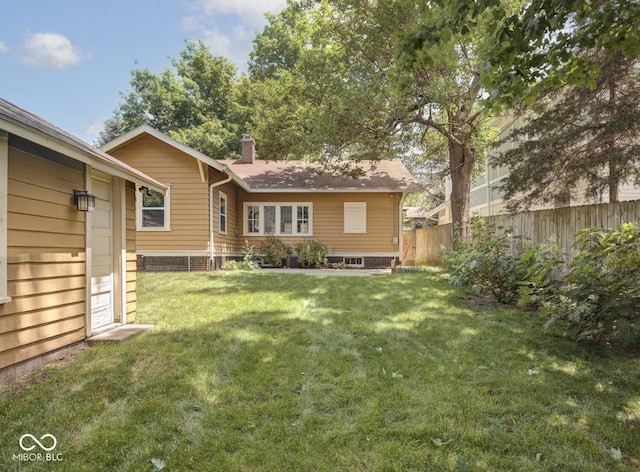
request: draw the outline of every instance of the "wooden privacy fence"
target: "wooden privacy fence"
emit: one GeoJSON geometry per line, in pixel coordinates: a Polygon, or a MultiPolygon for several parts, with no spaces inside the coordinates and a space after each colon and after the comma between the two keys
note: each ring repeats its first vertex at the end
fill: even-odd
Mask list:
{"type": "MultiPolygon", "coordinates": [[[[523,236],[535,243],[544,243],[556,245],[563,252],[572,255],[572,246],[575,234],[582,228],[596,227],[614,229],[627,222],[640,223],[640,200],[633,201],[535,211],[510,215],[497,215],[488,217],[489,222],[498,226],[514,228],[514,234],[523,236]]],[[[452,224],[407,231],[403,233],[403,265],[443,265],[439,252],[443,249],[452,250],[452,224]]]]}

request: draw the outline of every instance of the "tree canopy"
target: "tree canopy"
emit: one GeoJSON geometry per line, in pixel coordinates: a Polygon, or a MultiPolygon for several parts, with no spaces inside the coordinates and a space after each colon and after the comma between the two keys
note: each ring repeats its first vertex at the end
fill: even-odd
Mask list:
{"type": "Polygon", "coordinates": [[[238,151],[241,133],[251,131],[262,159],[305,159],[321,161],[332,170],[357,176],[359,159],[402,158],[416,175],[439,176],[447,171],[452,183],[451,201],[453,221],[465,235],[472,175],[491,146],[490,118],[499,112],[526,113],[532,120],[522,152],[527,152],[527,162],[508,152],[499,160],[512,168],[509,196],[535,183],[537,192],[567,192],[549,182],[576,182],[580,173],[595,174],[608,165],[607,177],[589,181],[600,190],[606,184],[615,199],[617,182],[637,177],[629,168],[637,163],[634,146],[628,145],[637,133],[630,121],[635,115],[636,93],[632,83],[640,49],[640,2],[636,0],[433,0],[290,0],[280,13],[267,15],[268,23],[255,39],[247,76],[238,77],[236,69],[226,58],[212,56],[203,43],[189,43],[178,59],[172,59],[173,68],[156,75],[145,69],[132,71],[131,87],[99,138],[104,143],[145,122],[211,157],[228,157],[238,151]],[[584,140],[596,145],[582,147],[584,140]]]}
{"type": "Polygon", "coordinates": [[[143,124],[147,124],[183,143],[213,157],[222,157],[238,151],[247,111],[241,100],[241,82],[236,79],[237,72],[235,66],[224,57],[213,57],[208,49],[202,42],[194,43],[189,42],[179,58],[171,60],[174,70],[168,69],[159,74],[154,74],[147,69],[132,70],[131,91],[122,95],[123,100],[115,111],[114,116],[106,121],[104,131],[100,134],[99,143],[105,143],[143,124]]]}
{"type": "Polygon", "coordinates": [[[461,41],[462,36],[454,35],[441,39],[437,47],[412,48],[410,58],[402,47],[406,40],[405,32],[418,30],[426,24],[437,24],[448,11],[442,5],[406,0],[372,2],[364,0],[347,0],[338,2],[290,2],[280,15],[270,17],[270,23],[256,41],[252,59],[251,75],[257,78],[254,91],[255,108],[250,130],[261,144],[261,155],[269,157],[309,157],[342,163],[347,156],[351,160],[405,156],[426,162],[431,169],[448,167],[453,183],[452,203],[454,219],[464,229],[468,211],[468,198],[472,174],[478,158],[486,149],[486,125],[477,101],[481,98],[480,78],[486,47],[482,21],[474,27],[476,34],[461,41]]]}
{"type": "Polygon", "coordinates": [[[503,186],[506,199],[514,199],[514,208],[525,208],[534,203],[563,203],[579,189],[592,197],[605,196],[612,202],[619,201],[619,186],[624,183],[640,185],[640,88],[640,58],[626,58],[621,52],[611,57],[601,51],[590,53],[588,60],[598,66],[600,72],[593,84],[568,86],[548,89],[531,107],[524,107],[519,112],[528,119],[524,125],[513,130],[505,139],[517,144],[493,160],[496,165],[508,166],[511,171],[503,186]]]}
{"type": "Polygon", "coordinates": [[[523,101],[530,104],[547,89],[567,85],[592,85],[599,72],[599,66],[581,52],[592,50],[619,53],[628,58],[640,55],[640,2],[636,0],[538,0],[506,2],[502,0],[459,0],[454,2],[439,1],[448,11],[437,24],[428,24],[409,34],[407,44],[409,49],[421,49],[425,44],[433,45],[452,34],[471,36],[475,34],[473,27],[479,21],[486,21],[486,31],[489,37],[486,61],[483,67],[482,85],[487,94],[485,105],[497,110],[505,110],[523,101]]]}

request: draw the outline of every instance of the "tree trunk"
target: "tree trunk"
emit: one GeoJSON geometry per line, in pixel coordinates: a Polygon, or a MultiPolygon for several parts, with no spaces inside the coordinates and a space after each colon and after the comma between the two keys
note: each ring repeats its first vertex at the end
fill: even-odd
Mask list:
{"type": "Polygon", "coordinates": [[[453,228],[453,235],[463,238],[467,238],[468,223],[470,208],[470,193],[471,177],[475,162],[475,157],[473,152],[468,144],[461,144],[449,139],[449,157],[451,172],[451,181],[452,185],[451,200],[451,205],[453,228]]]}
{"type": "MultiPolygon", "coordinates": [[[[614,203],[619,202],[619,169],[615,162],[611,161],[609,163],[609,202],[614,203]]],[[[609,98],[610,114],[611,120],[615,120],[616,104],[617,97],[616,88],[616,82],[613,80],[609,82],[609,98]]],[[[610,156],[616,156],[616,133],[612,131],[609,137],[610,156]]]]}

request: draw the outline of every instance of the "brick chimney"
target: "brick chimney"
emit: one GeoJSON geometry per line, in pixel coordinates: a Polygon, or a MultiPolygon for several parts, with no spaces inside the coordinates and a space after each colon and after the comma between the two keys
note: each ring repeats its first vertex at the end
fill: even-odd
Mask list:
{"type": "Polygon", "coordinates": [[[255,142],[253,138],[248,134],[244,134],[242,140],[242,152],[241,163],[246,164],[253,164],[255,160],[255,142]]]}

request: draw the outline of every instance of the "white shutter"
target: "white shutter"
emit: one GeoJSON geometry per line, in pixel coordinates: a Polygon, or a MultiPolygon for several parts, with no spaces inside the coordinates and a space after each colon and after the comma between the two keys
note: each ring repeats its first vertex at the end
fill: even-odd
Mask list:
{"type": "Polygon", "coordinates": [[[366,202],[344,202],[344,233],[366,233],[366,202]]]}

